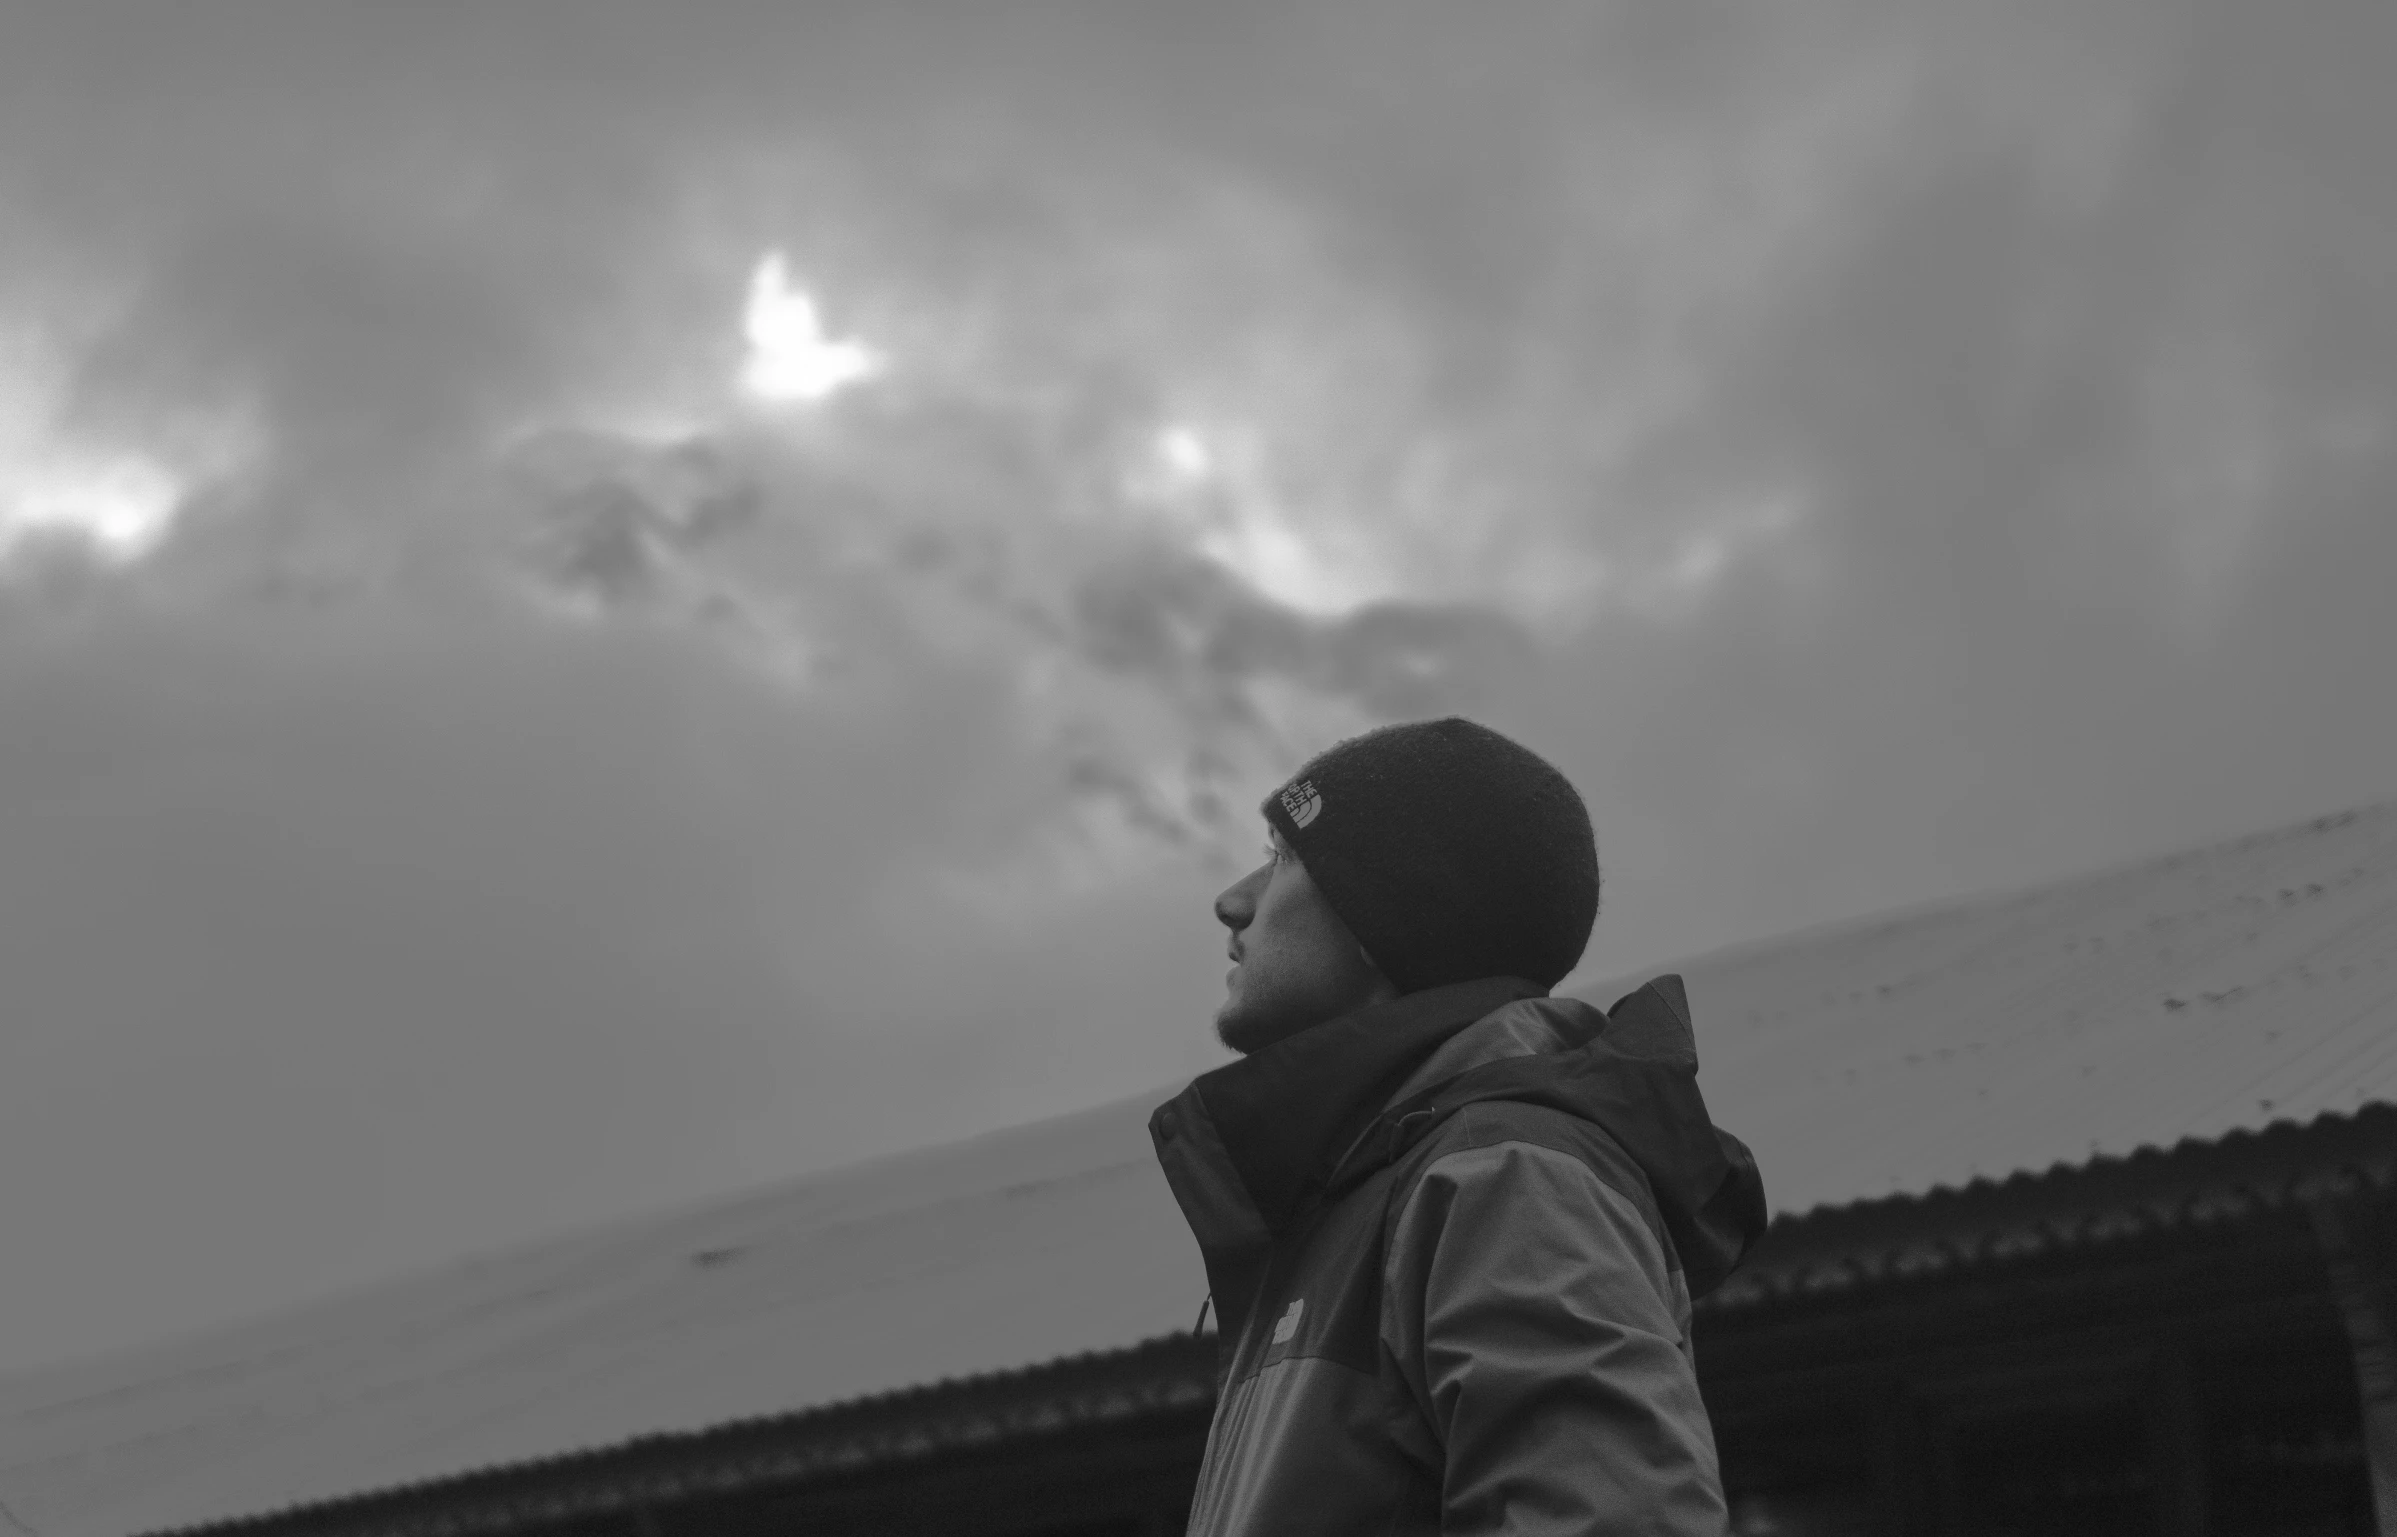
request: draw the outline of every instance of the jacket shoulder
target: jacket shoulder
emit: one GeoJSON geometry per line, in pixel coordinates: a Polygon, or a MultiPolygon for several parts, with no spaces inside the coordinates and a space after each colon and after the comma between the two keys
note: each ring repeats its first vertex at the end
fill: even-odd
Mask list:
{"type": "Polygon", "coordinates": [[[1433,1165],[1454,1154],[1511,1143],[1524,1143],[1572,1156],[1636,1209],[1674,1266],[1679,1264],[1648,1177],[1620,1141],[1595,1122],[1551,1106],[1508,1100],[1491,1100],[1465,1105],[1445,1118],[1406,1153],[1391,1189],[1391,1211],[1402,1208],[1433,1165]]]}

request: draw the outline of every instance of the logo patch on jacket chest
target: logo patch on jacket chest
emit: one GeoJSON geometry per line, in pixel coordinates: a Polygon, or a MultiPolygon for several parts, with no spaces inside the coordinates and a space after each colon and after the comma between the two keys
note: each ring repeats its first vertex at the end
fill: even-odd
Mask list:
{"type": "Polygon", "coordinates": [[[1371,1375],[1377,1368],[1379,1352],[1382,1193],[1378,1173],[1301,1232],[1284,1239],[1259,1286],[1251,1309],[1239,1324],[1230,1381],[1235,1384],[1271,1365],[1298,1357],[1326,1361],[1371,1375]]]}

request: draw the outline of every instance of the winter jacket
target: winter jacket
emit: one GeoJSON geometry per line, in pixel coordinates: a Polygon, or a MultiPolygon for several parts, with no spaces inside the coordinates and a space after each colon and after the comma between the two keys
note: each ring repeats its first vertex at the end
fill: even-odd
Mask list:
{"type": "Polygon", "coordinates": [[[1711,1426],[1697,1387],[1689,1305],[1727,1277],[1766,1225],[1762,1185],[1747,1147],[1711,1123],[1696,1084],[1694,1047],[1680,978],[1666,975],[1604,1012],[1515,978],[1491,978],[1414,993],[1316,1026],[1203,1076],[1153,1115],[1150,1130],[1168,1180],[1199,1243],[1219,1320],[1218,1400],[1188,1528],[1191,1537],[1340,1537],[1344,1534],[1722,1534],[1728,1526],[1711,1426]]]}

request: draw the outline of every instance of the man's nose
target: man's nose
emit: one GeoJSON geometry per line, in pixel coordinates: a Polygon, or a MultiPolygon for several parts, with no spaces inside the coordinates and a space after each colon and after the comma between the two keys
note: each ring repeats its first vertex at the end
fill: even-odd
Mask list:
{"type": "Polygon", "coordinates": [[[1236,931],[1246,927],[1254,915],[1254,900],[1250,880],[1245,879],[1222,892],[1215,900],[1213,911],[1218,921],[1228,928],[1236,931]]]}

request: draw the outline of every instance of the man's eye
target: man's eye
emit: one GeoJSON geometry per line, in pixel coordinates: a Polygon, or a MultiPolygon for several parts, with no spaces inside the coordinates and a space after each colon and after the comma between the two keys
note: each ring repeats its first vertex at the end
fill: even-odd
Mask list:
{"type": "Polygon", "coordinates": [[[1267,844],[1263,851],[1268,863],[1278,864],[1280,857],[1280,851],[1277,845],[1267,844]]]}

